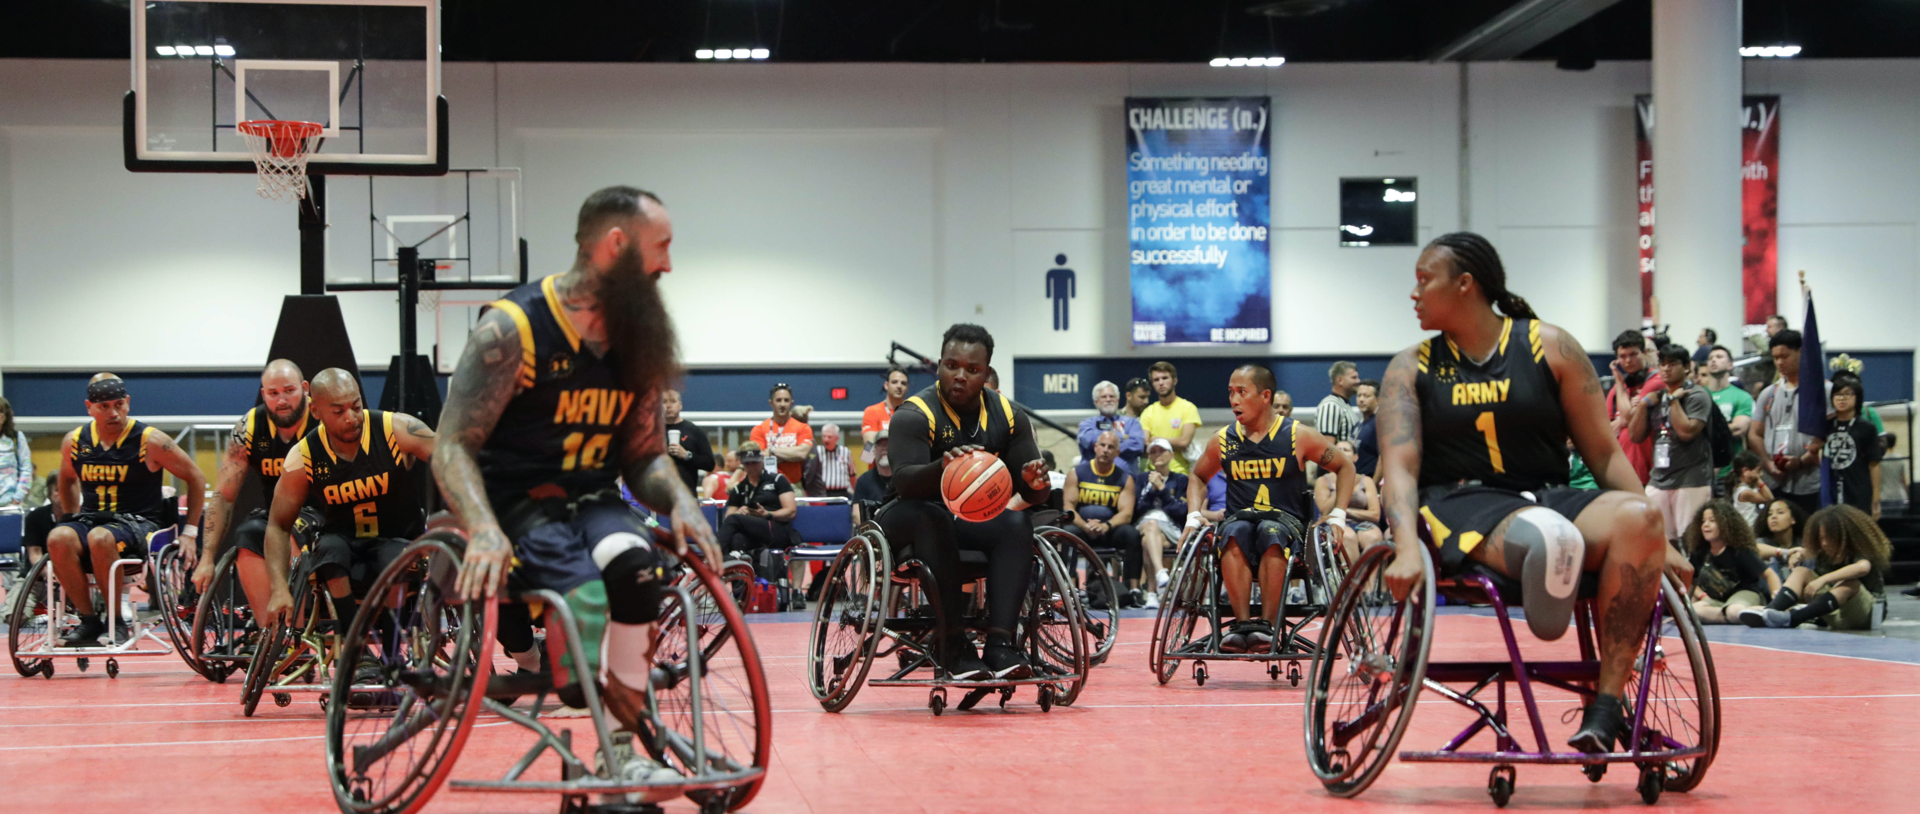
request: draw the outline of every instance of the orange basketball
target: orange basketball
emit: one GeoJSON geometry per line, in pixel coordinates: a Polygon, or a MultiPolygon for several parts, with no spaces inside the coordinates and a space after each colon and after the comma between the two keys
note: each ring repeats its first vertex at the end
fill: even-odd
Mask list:
{"type": "Polygon", "coordinates": [[[994,518],[1003,511],[1013,493],[1012,479],[1005,465],[998,456],[984,451],[977,451],[946,464],[941,477],[941,493],[946,506],[962,521],[981,522],[994,518]]]}

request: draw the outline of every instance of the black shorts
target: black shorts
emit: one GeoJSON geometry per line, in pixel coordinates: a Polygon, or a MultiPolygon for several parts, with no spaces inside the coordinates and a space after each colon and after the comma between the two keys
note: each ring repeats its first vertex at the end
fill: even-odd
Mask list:
{"type": "Polygon", "coordinates": [[[653,561],[642,570],[655,570],[660,562],[658,552],[652,548],[652,532],[633,508],[617,500],[583,500],[569,519],[541,523],[522,533],[513,543],[515,565],[512,584],[517,588],[551,590],[563,596],[586,583],[602,580],[601,565],[594,560],[593,552],[603,541],[617,533],[638,536],[653,561]]]}
{"type": "Polygon", "coordinates": [[[1572,521],[1606,491],[1577,489],[1569,487],[1549,487],[1533,493],[1533,499],[1519,492],[1480,485],[1444,485],[1422,489],[1420,535],[1423,541],[1438,550],[1441,577],[1456,574],[1470,552],[1504,520],[1515,512],[1531,506],[1540,506],[1550,509],[1572,521]]]}
{"type": "MultiPolygon", "coordinates": [[[[231,529],[230,538],[239,550],[247,551],[264,557],[264,539],[268,523],[268,510],[256,509],[249,513],[245,520],[231,529]]],[[[302,507],[294,523],[292,536],[297,550],[305,550],[312,545],[313,538],[325,519],[312,507],[302,507]]]]}
{"type": "MultiPolygon", "coordinates": [[[[71,528],[84,546],[89,535],[94,529],[102,529],[110,532],[117,546],[119,559],[146,559],[149,554],[148,538],[159,528],[152,520],[134,515],[95,512],[76,514],[57,524],[54,529],[71,528]]],[[[91,574],[92,556],[83,555],[80,559],[83,571],[91,574]]]]}
{"type": "Polygon", "coordinates": [[[353,596],[364,596],[365,592],[386,568],[411,544],[411,540],[396,538],[353,538],[336,534],[322,534],[306,554],[304,567],[324,582],[343,575],[348,576],[353,596]]]}

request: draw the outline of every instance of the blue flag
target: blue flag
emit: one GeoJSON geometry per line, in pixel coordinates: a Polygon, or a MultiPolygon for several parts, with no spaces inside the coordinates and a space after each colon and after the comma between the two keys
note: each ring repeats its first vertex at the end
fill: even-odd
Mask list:
{"type": "MultiPolygon", "coordinates": [[[[1798,431],[1824,442],[1829,430],[1828,405],[1825,382],[1825,360],[1822,351],[1814,303],[1810,291],[1806,294],[1807,305],[1803,324],[1796,411],[1798,431]]],[[[1820,461],[1821,483],[1821,506],[1833,504],[1833,489],[1830,463],[1823,455],[1820,461]]],[[[1802,450],[1789,450],[1796,455],[1802,450]]]]}

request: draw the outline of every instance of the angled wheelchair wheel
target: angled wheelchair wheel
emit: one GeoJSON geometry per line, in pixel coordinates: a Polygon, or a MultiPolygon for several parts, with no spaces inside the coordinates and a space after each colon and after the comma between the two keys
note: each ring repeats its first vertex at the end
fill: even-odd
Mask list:
{"type": "Polygon", "coordinates": [[[821,578],[824,582],[814,613],[807,655],[807,675],[811,693],[829,713],[844,709],[860,690],[879,646],[879,631],[887,597],[891,561],[887,547],[870,532],[863,532],[849,540],[821,578]]]}
{"type": "Polygon", "coordinates": [[[1071,533],[1055,527],[1041,527],[1035,530],[1042,543],[1049,544],[1056,551],[1070,583],[1078,584],[1086,593],[1075,593],[1086,619],[1087,647],[1090,665],[1098,666],[1107,660],[1116,641],[1120,618],[1119,601],[1119,583],[1107,569],[1106,564],[1086,541],[1071,533]],[[1095,585],[1101,585],[1109,600],[1105,609],[1092,608],[1083,598],[1092,595],[1095,585]],[[1080,562],[1085,562],[1086,573],[1083,583],[1077,579],[1080,562]]]}
{"type": "Polygon", "coordinates": [[[23,652],[41,652],[54,645],[77,620],[71,613],[65,614],[65,622],[59,632],[52,629],[48,599],[50,588],[50,561],[44,557],[30,569],[26,578],[17,583],[9,594],[7,620],[9,653],[14,668],[23,678],[51,674],[51,658],[23,658],[19,654],[23,652]]]}
{"type": "Polygon", "coordinates": [[[474,686],[490,672],[498,606],[496,602],[461,602],[456,585],[465,541],[457,532],[436,529],[410,546],[374,581],[358,614],[344,627],[327,706],[326,756],[336,803],[346,814],[411,814],[423,808],[450,773],[482,705],[476,702],[474,686]],[[379,666],[378,687],[354,690],[355,667],[364,658],[379,666]]]}
{"type": "Polygon", "coordinates": [[[248,666],[242,699],[244,715],[251,717],[270,686],[301,671],[318,670],[318,660],[325,656],[314,652],[307,644],[315,630],[321,615],[316,608],[317,588],[309,587],[303,579],[297,581],[291,623],[274,624],[258,635],[248,666]]]}
{"type": "Polygon", "coordinates": [[[688,797],[705,810],[733,810],[748,804],[760,788],[771,749],[771,709],[764,671],[740,607],[719,598],[728,595],[724,581],[696,556],[683,559],[690,580],[679,583],[687,588],[691,606],[676,592],[668,592],[657,632],[650,714],[642,718],[634,742],[645,747],[654,759],[690,777],[759,769],[763,772],[731,788],[688,792],[688,797]],[[699,643],[699,659],[690,659],[689,641],[699,643]],[[694,671],[698,670],[698,705],[694,697],[694,671]]]}
{"type": "Polygon", "coordinates": [[[1363,554],[1342,583],[1325,624],[1308,678],[1305,730],[1308,763],[1330,793],[1348,798],[1365,791],[1390,761],[1408,725],[1423,683],[1432,636],[1436,579],[1434,562],[1422,546],[1426,577],[1404,600],[1394,601],[1382,577],[1395,555],[1391,546],[1376,546],[1363,554]]]}
{"type": "Polygon", "coordinates": [[[1149,646],[1150,664],[1160,684],[1169,683],[1177,673],[1184,656],[1211,636],[1211,631],[1201,632],[1202,640],[1196,644],[1195,635],[1204,621],[1211,627],[1212,609],[1212,572],[1216,566],[1211,550],[1211,537],[1202,537],[1186,547],[1176,564],[1157,618],[1153,638],[1149,646]]]}
{"type": "Polygon", "coordinates": [[[724,595],[730,596],[737,607],[745,611],[757,575],[752,563],[742,560],[728,560],[722,565],[720,578],[726,589],[724,595]]]}
{"type": "Polygon", "coordinates": [[[193,646],[192,628],[199,598],[191,582],[191,569],[186,567],[184,553],[176,542],[169,542],[152,554],[153,607],[160,612],[161,621],[174,650],[192,670],[206,676],[206,666],[198,657],[198,652],[193,646]]]}
{"type": "Polygon", "coordinates": [[[1072,574],[1050,546],[1038,546],[1034,569],[1022,607],[1016,641],[1022,642],[1037,677],[1058,676],[1060,681],[1040,686],[1040,698],[1043,709],[1052,705],[1072,705],[1084,687],[1091,666],[1086,614],[1081,604],[1072,574]]]}
{"type": "Polygon", "coordinates": [[[1318,598],[1310,597],[1310,601],[1328,606],[1332,605],[1333,596],[1345,578],[1350,566],[1345,549],[1326,526],[1315,526],[1310,532],[1310,565],[1319,581],[1315,589],[1322,595],[1318,598]]]}
{"type": "Polygon", "coordinates": [[[1626,686],[1626,710],[1634,710],[1643,695],[1645,700],[1643,731],[1635,751],[1654,752],[1705,746],[1704,755],[1664,762],[1662,784],[1665,791],[1687,792],[1699,785],[1716,756],[1720,730],[1718,685],[1706,639],[1692,608],[1670,578],[1662,576],[1660,615],[1673,627],[1659,639],[1653,654],[1640,653],[1626,686]],[[1673,649],[1677,638],[1680,651],[1673,649]]]}
{"type": "MultiPolygon", "coordinates": [[[[237,560],[240,551],[236,546],[222,555],[207,590],[198,596],[189,634],[179,652],[208,680],[221,683],[243,664],[252,661],[246,639],[248,626],[253,619],[237,577],[237,560]]],[[[166,578],[163,570],[162,585],[166,578]]]]}

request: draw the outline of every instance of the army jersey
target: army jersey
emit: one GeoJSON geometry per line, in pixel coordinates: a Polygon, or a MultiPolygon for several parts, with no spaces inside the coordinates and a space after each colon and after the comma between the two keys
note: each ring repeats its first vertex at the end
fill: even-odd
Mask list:
{"type": "Polygon", "coordinates": [[[989,453],[1005,456],[1012,447],[1015,422],[1014,409],[1009,399],[996,391],[982,388],[977,409],[969,407],[964,417],[941,398],[937,383],[908,398],[902,408],[910,405],[927,417],[931,455],[936,458],[957,447],[973,445],[982,447],[989,453]],[[931,409],[937,404],[941,409],[931,409]]]}
{"type": "Polygon", "coordinates": [[[424,511],[416,489],[411,456],[398,451],[392,413],[368,410],[364,415],[359,447],[351,461],[340,456],[324,425],[317,426],[297,443],[309,475],[308,504],[318,507],[325,518],[319,533],[357,538],[413,538],[424,532],[424,511]]]}
{"type": "Polygon", "coordinates": [[[1257,517],[1281,511],[1303,521],[1311,517],[1308,501],[1310,489],[1298,451],[1297,442],[1299,423],[1290,418],[1276,415],[1273,422],[1260,437],[1256,438],[1237,422],[1218,431],[1221,471],[1225,474],[1227,487],[1227,515],[1235,517],[1257,517]]]}
{"type": "Polygon", "coordinates": [[[1416,347],[1416,394],[1420,408],[1423,447],[1419,481],[1420,488],[1471,481],[1502,489],[1530,491],[1570,482],[1566,421],[1560,400],[1558,383],[1546,359],[1539,320],[1506,318],[1495,351],[1484,363],[1474,363],[1443,334],[1434,336],[1416,347]]]}
{"type": "Polygon", "coordinates": [[[173,514],[166,505],[162,490],[165,474],[149,467],[148,449],[150,434],[158,431],[142,422],[133,419],[112,444],[103,442],[97,421],[79,428],[71,449],[72,464],[82,490],[82,511],[137,515],[160,525],[171,524],[173,514]]]}
{"type": "Polygon", "coordinates": [[[293,434],[291,440],[282,440],[269,412],[263,407],[254,407],[244,416],[242,433],[231,440],[247,449],[249,460],[249,473],[258,477],[265,500],[270,503],[288,453],[309,431],[313,425],[307,407],[303,404],[299,422],[292,428],[293,434]]]}

